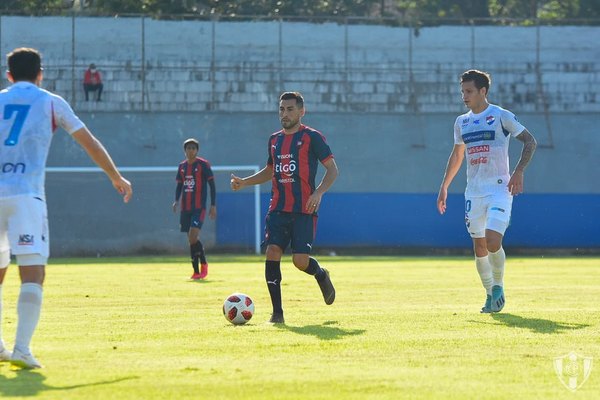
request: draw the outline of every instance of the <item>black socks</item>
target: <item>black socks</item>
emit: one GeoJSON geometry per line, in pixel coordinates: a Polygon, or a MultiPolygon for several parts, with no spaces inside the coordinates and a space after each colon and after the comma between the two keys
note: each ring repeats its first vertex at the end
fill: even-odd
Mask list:
{"type": "Polygon", "coordinates": [[[281,290],[281,280],[282,278],[280,266],[280,261],[274,261],[267,260],[265,263],[265,277],[270,295],[274,313],[283,313],[282,307],[281,290]]]}
{"type": "Polygon", "coordinates": [[[304,272],[308,273],[307,274],[315,276],[318,282],[323,280],[325,276],[325,272],[324,271],[320,266],[318,262],[315,258],[311,257],[309,259],[309,264],[307,268],[304,272]]]}

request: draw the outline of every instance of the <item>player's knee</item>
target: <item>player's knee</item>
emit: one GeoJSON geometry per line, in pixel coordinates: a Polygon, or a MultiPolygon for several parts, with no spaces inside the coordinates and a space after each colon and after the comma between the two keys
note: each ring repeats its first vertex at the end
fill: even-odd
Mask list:
{"type": "Polygon", "coordinates": [[[272,245],[268,245],[265,253],[267,260],[276,260],[274,261],[280,260],[282,255],[282,251],[278,246],[272,245]]]}
{"type": "Polygon", "coordinates": [[[305,254],[300,255],[296,254],[294,254],[292,259],[294,266],[299,269],[303,271],[308,267],[309,261],[309,255],[305,254]]]}
{"type": "Polygon", "coordinates": [[[497,252],[502,245],[503,234],[506,228],[505,222],[496,220],[497,221],[493,221],[493,228],[486,230],[486,246],[488,251],[493,252],[497,252]]]}
{"type": "Polygon", "coordinates": [[[0,269],[2,269],[7,268],[10,263],[10,251],[6,251],[4,252],[0,252],[0,269]]]}

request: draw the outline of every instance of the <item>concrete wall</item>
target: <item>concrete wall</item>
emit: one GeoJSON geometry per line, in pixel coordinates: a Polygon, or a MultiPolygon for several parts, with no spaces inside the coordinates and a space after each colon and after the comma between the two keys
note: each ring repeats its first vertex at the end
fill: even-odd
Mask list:
{"type": "Polygon", "coordinates": [[[296,22],[260,21],[254,22],[164,21],[135,18],[1,17],[0,47],[4,53],[17,46],[34,46],[44,51],[46,86],[71,100],[77,109],[91,112],[114,111],[269,111],[282,90],[299,90],[310,95],[311,109],[326,112],[456,112],[461,110],[458,76],[465,69],[475,67],[490,71],[493,76],[492,100],[509,108],[527,112],[600,112],[600,47],[592,40],[581,40],[600,36],[600,27],[494,27],[446,26],[421,28],[417,31],[410,28],[366,25],[313,24],[296,22]],[[90,62],[95,62],[105,75],[104,103],[84,103],[81,82],[84,70],[90,62]]]}
{"type": "MultiPolygon", "coordinates": [[[[136,252],[185,252],[185,236],[178,232],[178,220],[170,208],[174,195],[175,166],[183,159],[182,141],[191,135],[201,141],[201,154],[215,165],[263,165],[266,161],[266,142],[269,134],[279,129],[276,113],[235,113],[207,112],[194,114],[166,113],[139,114],[119,113],[82,114],[82,118],[104,143],[119,166],[174,166],[171,173],[128,173],[136,192],[131,203],[124,206],[102,174],[49,174],[47,184],[53,250],[54,254],[112,254],[136,252]]],[[[326,195],[319,224],[317,246],[369,245],[435,247],[469,247],[470,243],[463,225],[462,193],[465,183],[464,170],[460,172],[451,188],[452,195],[448,216],[438,217],[435,210],[435,198],[452,144],[452,127],[455,116],[450,114],[415,116],[400,114],[348,114],[308,113],[304,122],[324,132],[335,155],[341,173],[330,194],[326,195]]],[[[550,121],[555,134],[551,141],[547,134],[544,115],[522,113],[519,118],[538,138],[541,145],[525,175],[526,194],[515,200],[515,233],[507,236],[511,245],[525,247],[600,247],[600,170],[596,158],[600,151],[600,141],[596,133],[600,119],[598,114],[555,114],[550,121]]],[[[253,199],[250,191],[234,194],[228,188],[229,171],[217,173],[219,216],[216,222],[207,221],[204,233],[208,246],[253,247],[253,199]]],[[[76,144],[63,132],[56,135],[49,159],[49,166],[91,166],[90,162],[76,144]]],[[[521,142],[514,140],[511,146],[512,165],[517,162],[521,142]]],[[[263,214],[269,197],[270,185],[262,185],[263,214]]],[[[249,171],[230,171],[247,175],[249,171]]]]}
{"type": "MultiPolygon", "coordinates": [[[[442,218],[435,214],[435,197],[452,144],[452,124],[457,114],[463,112],[457,80],[463,70],[473,67],[491,71],[493,82],[490,100],[514,111],[541,143],[526,176],[526,194],[515,200],[515,220],[507,244],[528,247],[600,247],[600,169],[598,165],[600,113],[600,48],[592,38],[600,37],[600,27],[490,27],[443,26],[414,29],[398,27],[267,21],[250,22],[168,21],[134,18],[0,17],[0,49],[3,54],[21,45],[39,48],[44,54],[45,87],[64,96],[109,149],[120,166],[173,166],[173,173],[128,173],[136,188],[132,204],[124,205],[101,174],[50,174],[47,179],[52,250],[55,255],[153,253],[175,252],[185,254],[186,241],[170,208],[174,195],[174,169],[183,157],[181,142],[190,135],[202,140],[201,153],[215,165],[265,164],[267,135],[279,128],[276,112],[278,94],[284,90],[300,90],[305,94],[308,113],[304,122],[324,132],[335,154],[342,173],[323,205],[316,246],[364,246],[470,247],[464,227],[461,194],[466,180],[462,170],[453,185],[448,215],[442,218]],[[83,102],[82,73],[90,62],[96,62],[106,78],[103,102],[83,102]]],[[[227,186],[229,171],[217,173],[219,216],[217,222],[207,221],[203,236],[208,246],[253,246],[252,193],[231,194],[227,186]]],[[[91,166],[79,147],[63,134],[57,134],[48,160],[51,166],[91,166]]],[[[513,165],[519,156],[520,142],[514,142],[511,151],[513,165]]],[[[261,205],[266,206],[269,188],[264,186],[261,205]]]]}

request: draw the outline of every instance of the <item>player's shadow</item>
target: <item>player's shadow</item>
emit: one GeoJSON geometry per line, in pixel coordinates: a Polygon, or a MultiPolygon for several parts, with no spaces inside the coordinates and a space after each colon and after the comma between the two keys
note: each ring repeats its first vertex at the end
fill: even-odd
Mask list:
{"type": "Polygon", "coordinates": [[[338,321],[327,321],[320,325],[295,326],[284,324],[275,324],[274,326],[280,329],[285,330],[299,334],[315,336],[321,340],[336,340],[341,339],[347,336],[361,335],[367,331],[364,329],[343,329],[333,325],[337,325],[338,321]]]}
{"type": "Polygon", "coordinates": [[[9,397],[32,397],[37,396],[43,392],[50,391],[66,391],[85,387],[89,387],[112,384],[131,379],[138,379],[139,377],[135,376],[125,377],[116,379],[76,385],[64,386],[51,386],[44,383],[46,377],[38,371],[22,370],[15,371],[15,377],[10,377],[4,376],[2,369],[10,370],[8,365],[4,366],[0,363],[0,398],[9,397]]]}
{"type": "Polygon", "coordinates": [[[494,313],[490,315],[494,320],[510,327],[524,328],[529,329],[535,333],[550,334],[560,333],[567,331],[581,329],[590,326],[589,324],[569,323],[560,322],[538,318],[528,318],[508,313],[494,313]]]}

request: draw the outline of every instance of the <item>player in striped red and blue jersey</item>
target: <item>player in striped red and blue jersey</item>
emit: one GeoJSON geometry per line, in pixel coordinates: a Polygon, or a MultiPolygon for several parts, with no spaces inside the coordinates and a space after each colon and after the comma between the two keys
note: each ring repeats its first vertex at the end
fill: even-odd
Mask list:
{"type": "Polygon", "coordinates": [[[273,307],[270,323],[284,323],[281,295],[281,274],[280,263],[283,252],[291,242],[294,265],[299,269],[315,277],[321,290],[326,304],[333,304],[335,297],[335,290],[329,277],[329,272],[320,266],[316,259],[310,256],[316,230],[317,214],[323,195],[331,186],[337,177],[338,169],[332,153],[324,137],[320,132],[301,123],[301,118],[305,115],[304,100],[299,92],[287,92],[280,95],[279,116],[283,129],[271,135],[268,142],[268,158],[266,166],[256,174],[243,178],[231,175],[231,187],[234,191],[250,185],[260,184],[272,180],[272,196],[266,220],[265,244],[267,245],[266,253],[265,276],[273,307]],[[325,167],[326,171],[319,185],[314,185],[319,162],[325,167]]]}
{"type": "Polygon", "coordinates": [[[176,179],[177,185],[175,199],[172,208],[175,213],[178,205],[181,201],[180,224],[180,231],[188,234],[192,266],[194,271],[191,279],[197,280],[206,278],[208,271],[208,265],[202,243],[200,239],[200,232],[206,215],[207,191],[207,186],[210,187],[211,206],[209,210],[209,217],[214,220],[217,214],[216,203],[216,192],[213,173],[209,161],[197,156],[199,149],[199,142],[191,138],[184,141],[184,151],[187,158],[179,164],[176,179]]]}

